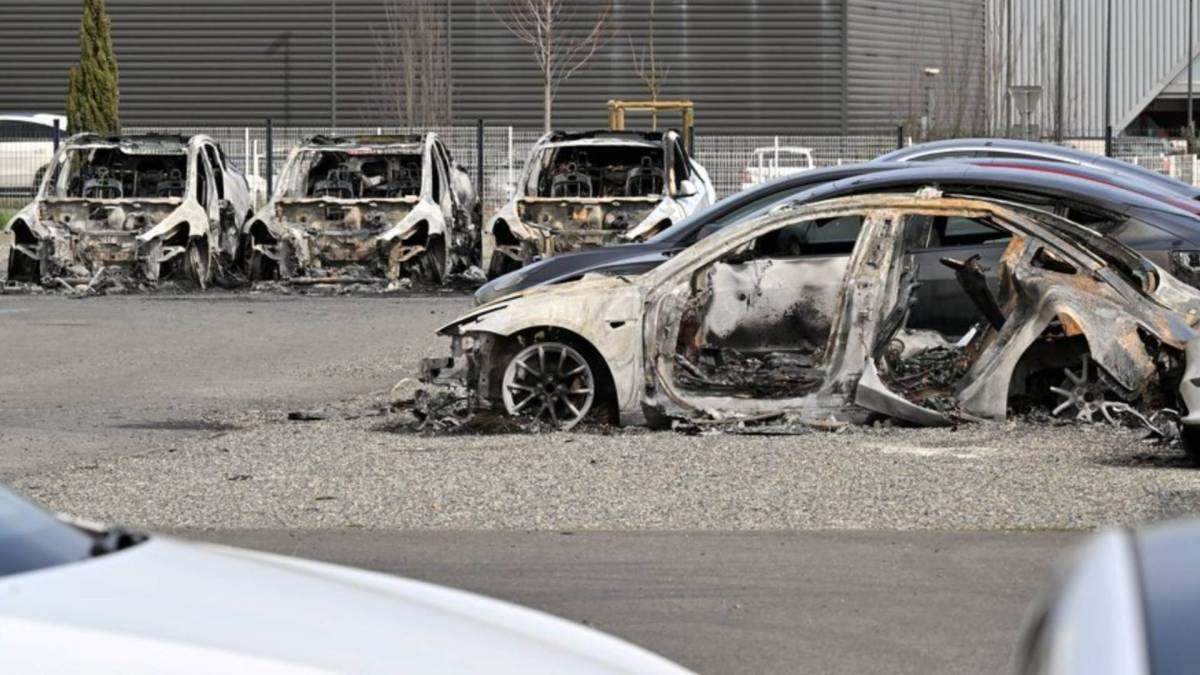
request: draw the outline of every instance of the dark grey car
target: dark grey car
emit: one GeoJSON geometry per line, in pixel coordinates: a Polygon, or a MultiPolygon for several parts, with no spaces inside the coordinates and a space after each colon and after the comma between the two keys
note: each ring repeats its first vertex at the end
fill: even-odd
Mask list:
{"type": "MultiPolygon", "coordinates": [[[[590,272],[633,275],[649,270],[709,232],[788,202],[803,204],[844,196],[889,191],[913,191],[931,185],[951,195],[997,197],[1044,208],[1119,239],[1194,286],[1200,279],[1200,221],[1190,212],[1170,203],[1174,196],[1164,195],[1148,184],[1086,167],[1073,167],[1057,172],[1039,172],[956,163],[937,163],[896,168],[894,164],[862,165],[871,168],[855,173],[857,167],[839,167],[850,176],[790,191],[777,187],[785,182],[776,181],[775,197],[731,199],[712,207],[713,215],[698,214],[694,222],[683,221],[671,229],[680,231],[678,238],[644,244],[579,252],[564,260],[553,258],[524,269],[524,277],[504,277],[480,289],[477,299],[488,301],[523,288],[577,279],[590,272]]],[[[934,235],[918,257],[921,279],[919,307],[938,309],[913,315],[914,325],[949,333],[965,331],[978,319],[976,308],[961,294],[954,272],[938,262],[943,256],[964,260],[977,256],[984,269],[995,269],[1008,240],[976,222],[958,220],[932,223],[934,235]]],[[[796,254],[820,256],[847,254],[858,233],[854,223],[843,223],[837,228],[820,228],[821,240],[806,240],[807,233],[796,233],[796,254]]]]}
{"type": "Polygon", "coordinates": [[[1017,159],[1059,163],[1092,167],[1143,180],[1167,191],[1189,199],[1200,199],[1200,188],[1136,165],[1069,147],[1021,140],[985,138],[969,138],[945,140],[918,144],[886,153],[872,161],[877,163],[949,161],[958,161],[976,159],[1017,159]]]}
{"type": "Polygon", "coordinates": [[[1059,577],[1052,590],[1036,602],[1014,655],[1013,670],[1019,675],[1178,675],[1195,673],[1200,663],[1200,640],[1195,639],[1200,616],[1200,519],[1158,524],[1130,531],[1111,531],[1093,537],[1079,552],[1073,566],[1059,577]]]}

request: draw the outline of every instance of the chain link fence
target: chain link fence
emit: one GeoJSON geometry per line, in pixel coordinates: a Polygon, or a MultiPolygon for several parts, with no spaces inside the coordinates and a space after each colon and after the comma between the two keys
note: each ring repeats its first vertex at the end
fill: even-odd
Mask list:
{"type": "MultiPolygon", "coordinates": [[[[901,139],[894,133],[846,136],[808,135],[720,135],[696,133],[694,155],[709,174],[719,198],[726,196],[754,183],[807,168],[866,162],[911,140],[901,139]]],[[[229,158],[249,175],[252,185],[266,186],[267,162],[272,161],[273,175],[277,178],[291,149],[314,135],[338,136],[437,133],[455,160],[478,181],[477,169],[481,158],[477,126],[464,126],[421,129],[398,127],[273,127],[270,149],[265,126],[253,127],[177,127],[161,128],[131,127],[124,130],[126,134],[157,133],[211,136],[220,144],[229,158]]],[[[485,218],[503,205],[516,190],[519,176],[534,144],[543,134],[542,130],[501,126],[482,127],[483,205],[485,218]]],[[[12,211],[32,199],[39,170],[53,157],[53,134],[38,132],[20,136],[0,135],[0,211],[12,211]]],[[[1186,142],[1174,139],[1118,137],[1114,141],[1114,157],[1160,172],[1192,184],[1200,184],[1200,172],[1196,155],[1186,153],[1186,142]]],[[[1098,154],[1104,153],[1104,138],[1067,139],[1063,144],[1098,154]]]]}

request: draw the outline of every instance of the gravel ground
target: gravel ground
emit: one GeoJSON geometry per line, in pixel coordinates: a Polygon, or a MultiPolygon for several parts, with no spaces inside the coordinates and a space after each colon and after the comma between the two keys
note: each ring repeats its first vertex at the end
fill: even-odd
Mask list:
{"type": "Polygon", "coordinates": [[[958,430],[882,429],[768,438],[731,435],[690,436],[668,432],[562,433],[535,435],[427,436],[391,430],[401,420],[380,418],[290,423],[277,414],[248,414],[218,422],[229,429],[139,454],[79,465],[16,479],[14,485],[54,508],[89,517],[147,527],[313,528],[338,527],[490,529],[1002,529],[1083,528],[1161,518],[1200,508],[1200,476],[1176,451],[1144,444],[1133,432],[1014,424],[969,426],[958,430]]]}
{"type": "Polygon", "coordinates": [[[638,430],[537,434],[427,436],[404,431],[404,415],[290,423],[286,411],[333,405],[334,410],[363,411],[383,406],[389,386],[413,370],[418,357],[444,352],[444,341],[432,336],[434,327],[470,306],[466,297],[339,298],[209,295],[198,297],[4,298],[0,321],[8,363],[0,377],[0,479],[56,509],[87,517],[154,529],[185,527],[261,528],[650,529],[998,529],[1087,528],[1200,511],[1200,471],[1190,468],[1179,451],[1143,443],[1133,431],[1019,423],[964,426],[957,430],[871,429],[774,437],[723,434],[700,436],[638,430]]]}

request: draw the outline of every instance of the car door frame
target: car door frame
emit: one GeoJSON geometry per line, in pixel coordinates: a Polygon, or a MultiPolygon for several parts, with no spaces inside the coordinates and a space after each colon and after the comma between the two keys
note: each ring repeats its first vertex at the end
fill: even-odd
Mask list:
{"type": "Polygon", "coordinates": [[[867,411],[852,407],[856,386],[872,356],[874,333],[900,297],[901,277],[910,265],[899,259],[904,253],[906,218],[889,210],[845,203],[803,208],[793,213],[768,215],[742,227],[717,233],[686,250],[643,277],[649,288],[644,306],[642,339],[641,343],[647,416],[702,417],[711,409],[746,416],[766,415],[787,411],[816,420],[832,416],[843,419],[858,419],[867,411]],[[672,382],[671,372],[681,317],[691,292],[691,276],[761,236],[799,222],[861,214],[865,219],[848,261],[824,357],[824,375],[820,387],[805,396],[783,399],[754,399],[725,396],[699,396],[682,390],[672,382]]]}

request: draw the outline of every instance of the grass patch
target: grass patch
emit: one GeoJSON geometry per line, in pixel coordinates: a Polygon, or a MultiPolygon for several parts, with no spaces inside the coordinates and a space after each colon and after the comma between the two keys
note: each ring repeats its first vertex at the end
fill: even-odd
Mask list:
{"type": "Polygon", "coordinates": [[[2,229],[15,214],[17,210],[13,209],[8,209],[0,208],[0,229],[2,229]]]}

